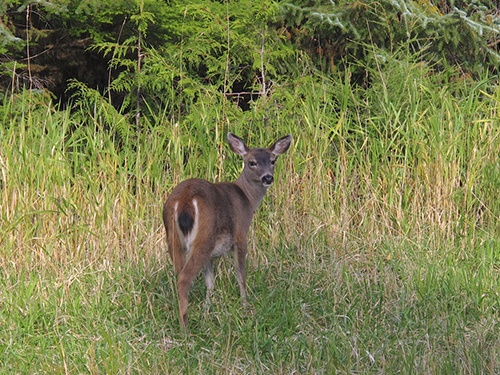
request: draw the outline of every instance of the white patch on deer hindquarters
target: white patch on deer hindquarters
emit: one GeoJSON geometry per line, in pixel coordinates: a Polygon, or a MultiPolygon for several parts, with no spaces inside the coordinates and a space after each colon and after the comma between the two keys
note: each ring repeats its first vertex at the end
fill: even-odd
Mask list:
{"type": "Polygon", "coordinates": [[[192,245],[198,233],[199,221],[199,214],[198,203],[196,199],[192,199],[192,205],[194,210],[193,226],[185,235],[179,224],[179,215],[182,213],[178,211],[179,202],[175,202],[174,207],[174,213],[175,223],[178,234],[179,239],[183,248],[184,248],[186,252],[185,256],[188,260],[192,247],[192,245]]]}
{"type": "Polygon", "coordinates": [[[198,203],[196,199],[193,199],[192,202],[194,209],[195,212],[194,217],[194,222],[193,226],[191,230],[186,236],[186,242],[187,252],[186,256],[188,259],[190,251],[192,247],[192,243],[193,243],[198,233],[199,216],[198,203]]]}
{"type": "Polygon", "coordinates": [[[186,244],[186,259],[189,259],[189,256],[193,247],[193,243],[196,238],[196,236],[198,233],[198,221],[199,223],[198,216],[199,216],[198,211],[198,202],[194,198],[192,202],[193,203],[194,211],[194,222],[193,226],[189,232],[188,232],[184,238],[184,240],[186,244]]]}

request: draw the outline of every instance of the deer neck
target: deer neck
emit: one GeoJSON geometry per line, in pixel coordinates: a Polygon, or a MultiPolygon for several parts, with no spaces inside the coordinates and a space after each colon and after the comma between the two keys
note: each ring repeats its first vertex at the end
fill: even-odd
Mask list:
{"type": "Polygon", "coordinates": [[[262,201],[267,191],[267,187],[263,185],[258,186],[253,182],[249,181],[245,175],[241,174],[235,182],[235,184],[239,186],[242,190],[248,199],[252,208],[253,212],[255,213],[262,201]]]}

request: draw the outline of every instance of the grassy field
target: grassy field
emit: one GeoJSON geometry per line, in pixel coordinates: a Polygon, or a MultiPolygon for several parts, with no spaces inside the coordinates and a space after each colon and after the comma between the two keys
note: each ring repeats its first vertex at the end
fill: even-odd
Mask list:
{"type": "Polygon", "coordinates": [[[77,104],[72,110],[58,111],[45,98],[7,94],[0,110],[0,373],[11,374],[180,374],[496,374],[500,373],[500,247],[499,236],[500,200],[500,91],[491,79],[475,82],[431,75],[423,64],[394,61],[375,73],[370,89],[362,92],[346,76],[329,79],[304,77],[303,81],[255,104],[252,111],[242,112],[213,95],[191,105],[189,116],[177,119],[164,114],[150,119],[142,131],[129,131],[127,118],[117,113],[101,98],[77,104]],[[231,258],[216,264],[216,287],[211,306],[205,307],[205,287],[200,275],[193,284],[190,295],[189,336],[184,336],[179,326],[172,265],[167,255],[161,210],[165,196],[181,179],[197,176],[214,181],[235,179],[242,164],[223,141],[228,130],[244,137],[252,145],[269,144],[282,134],[293,133],[293,147],[280,159],[275,182],[254,219],[249,236],[248,278],[249,308],[242,308],[231,258]]]}

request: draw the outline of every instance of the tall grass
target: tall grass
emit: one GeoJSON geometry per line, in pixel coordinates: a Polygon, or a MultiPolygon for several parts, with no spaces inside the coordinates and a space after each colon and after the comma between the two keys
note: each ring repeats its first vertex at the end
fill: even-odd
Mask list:
{"type": "Polygon", "coordinates": [[[336,77],[302,77],[299,84],[280,87],[272,97],[259,99],[251,111],[242,112],[213,94],[191,104],[185,117],[177,118],[165,113],[149,118],[143,130],[130,130],[127,120],[89,89],[72,110],[59,111],[45,98],[4,96],[0,134],[0,284],[0,362],[5,373],[295,373],[500,373],[499,308],[499,172],[500,92],[492,79],[450,81],[425,65],[394,54],[369,71],[370,88],[362,91],[349,74],[336,77]],[[226,146],[223,139],[228,130],[245,137],[250,145],[267,145],[284,133],[294,134],[294,146],[279,161],[277,178],[254,219],[249,238],[248,276],[250,309],[241,308],[230,259],[218,262],[214,302],[208,314],[204,309],[204,285],[198,278],[190,295],[190,337],[184,337],[179,329],[172,267],[167,256],[161,209],[166,194],[182,179],[196,176],[214,181],[235,179],[241,169],[241,161],[226,146]]]}

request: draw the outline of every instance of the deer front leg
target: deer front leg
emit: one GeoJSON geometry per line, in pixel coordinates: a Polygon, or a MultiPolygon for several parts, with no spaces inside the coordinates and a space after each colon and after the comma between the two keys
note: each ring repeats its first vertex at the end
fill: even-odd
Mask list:
{"type": "Polygon", "coordinates": [[[214,276],[213,261],[211,260],[205,265],[204,269],[205,283],[207,288],[206,297],[206,303],[207,311],[209,306],[214,287],[214,276]]]}
{"type": "Polygon", "coordinates": [[[247,246],[246,242],[243,242],[238,245],[235,245],[235,263],[236,273],[243,305],[243,306],[247,306],[246,299],[246,273],[245,269],[246,259],[247,246]]]}

